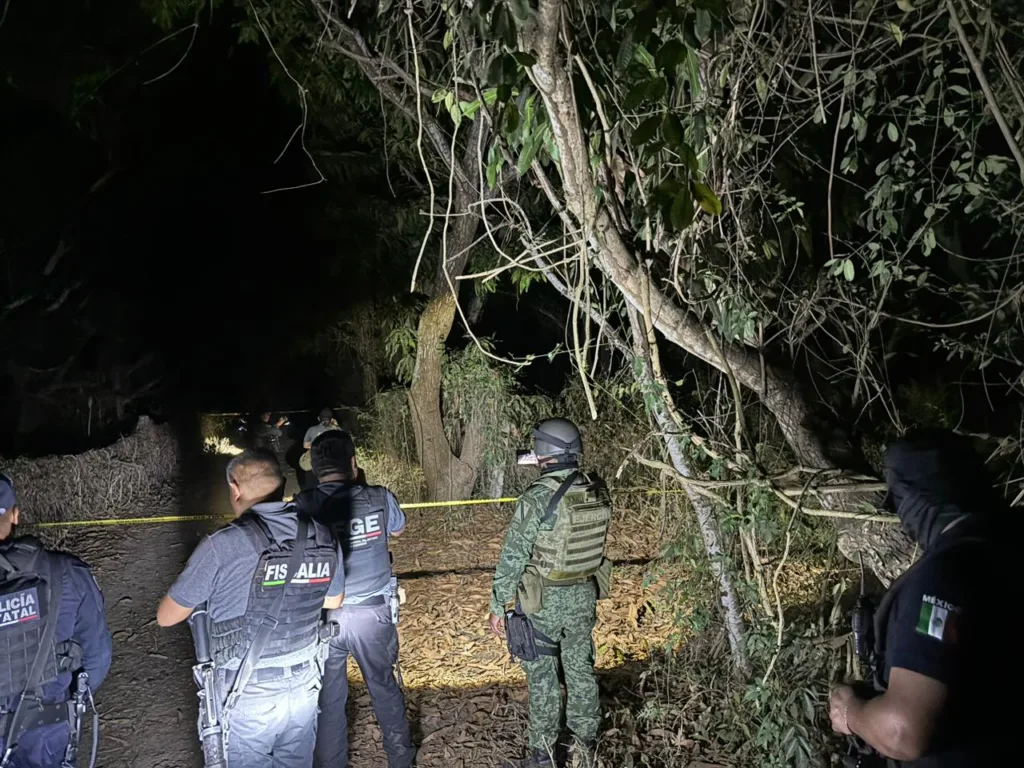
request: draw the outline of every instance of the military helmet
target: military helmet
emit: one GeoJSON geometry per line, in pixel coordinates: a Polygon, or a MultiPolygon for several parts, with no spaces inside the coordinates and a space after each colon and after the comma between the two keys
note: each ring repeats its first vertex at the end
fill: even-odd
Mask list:
{"type": "Polygon", "coordinates": [[[535,452],[538,457],[569,457],[577,459],[582,456],[582,440],[578,427],[571,421],[561,418],[555,418],[543,421],[534,429],[533,434],[535,441],[535,452]]]}

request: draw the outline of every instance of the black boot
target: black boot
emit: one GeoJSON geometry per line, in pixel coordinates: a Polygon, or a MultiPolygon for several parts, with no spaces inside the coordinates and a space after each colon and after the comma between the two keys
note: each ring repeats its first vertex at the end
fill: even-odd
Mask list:
{"type": "Polygon", "coordinates": [[[524,758],[516,759],[506,759],[503,768],[555,768],[555,763],[547,750],[530,749],[524,758]]]}

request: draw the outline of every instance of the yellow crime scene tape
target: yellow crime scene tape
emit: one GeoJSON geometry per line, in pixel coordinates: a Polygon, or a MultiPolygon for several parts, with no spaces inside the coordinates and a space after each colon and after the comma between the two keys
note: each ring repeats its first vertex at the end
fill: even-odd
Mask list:
{"type": "MultiPolygon", "coordinates": [[[[125,525],[150,525],[181,522],[192,522],[235,519],[233,515],[172,515],[134,518],[118,518],[83,520],[24,523],[25,528],[64,528],[125,525]]],[[[498,498],[426,502],[419,502],[399,505],[404,510],[514,503],[520,497],[502,497],[498,498]]],[[[897,523],[898,519],[895,515],[883,514],[856,513],[823,510],[803,510],[808,516],[839,517],[867,522],[897,523]]],[[[659,489],[625,488],[611,490],[612,494],[639,493],[651,496],[660,494],[669,495],[685,493],[685,489],[659,489]]]]}
{"type": "MultiPolygon", "coordinates": [[[[45,528],[156,524],[218,520],[229,520],[234,519],[234,515],[172,515],[134,518],[118,518],[30,523],[24,523],[25,527],[45,528]]],[[[490,504],[511,503],[517,501],[519,497],[503,497],[491,499],[477,499],[439,502],[425,502],[405,504],[400,505],[403,510],[458,506],[466,506],[490,504]]]]}

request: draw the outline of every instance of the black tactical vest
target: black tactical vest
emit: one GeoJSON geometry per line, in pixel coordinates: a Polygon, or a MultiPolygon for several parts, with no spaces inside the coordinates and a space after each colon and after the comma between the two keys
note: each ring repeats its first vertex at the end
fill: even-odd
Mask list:
{"type": "Polygon", "coordinates": [[[356,484],[346,484],[332,493],[319,488],[303,492],[296,501],[301,507],[333,532],[343,550],[346,587],[346,596],[357,597],[377,594],[388,587],[392,573],[388,542],[388,507],[387,490],[380,486],[367,486],[356,484]]]}
{"type": "Polygon", "coordinates": [[[282,543],[275,540],[265,522],[252,510],[230,523],[243,531],[261,553],[251,586],[246,613],[241,617],[212,623],[210,629],[211,650],[215,662],[220,665],[243,659],[265,616],[269,613],[280,590],[285,589],[283,605],[278,616],[278,624],[268,640],[257,667],[281,666],[297,663],[306,651],[310,659],[315,654],[322,608],[338,565],[336,546],[328,530],[323,526],[310,525],[302,559],[297,574],[287,574],[289,557],[296,543],[293,538],[282,543]]]}
{"type": "Polygon", "coordinates": [[[22,537],[12,541],[0,543],[0,699],[20,696],[32,682],[37,688],[57,679],[60,669],[55,643],[51,637],[48,648],[44,652],[41,678],[33,682],[28,679],[51,611],[59,611],[59,605],[50,606],[50,586],[54,579],[62,579],[62,566],[45,551],[39,541],[33,537],[22,537]]]}

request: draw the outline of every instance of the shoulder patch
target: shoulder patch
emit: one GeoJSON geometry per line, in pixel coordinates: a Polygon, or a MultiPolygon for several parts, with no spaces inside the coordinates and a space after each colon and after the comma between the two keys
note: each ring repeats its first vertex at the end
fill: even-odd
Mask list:
{"type": "Polygon", "coordinates": [[[917,633],[928,636],[945,643],[955,644],[958,640],[958,627],[961,608],[931,595],[924,594],[922,598],[916,629],[917,633]]]}

